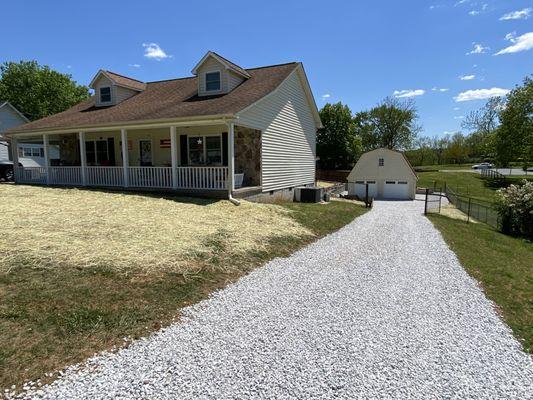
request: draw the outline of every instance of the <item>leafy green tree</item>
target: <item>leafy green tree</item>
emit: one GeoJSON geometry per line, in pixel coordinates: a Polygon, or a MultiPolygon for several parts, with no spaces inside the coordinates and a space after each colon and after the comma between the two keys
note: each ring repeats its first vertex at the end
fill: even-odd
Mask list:
{"type": "Polygon", "coordinates": [[[326,104],[320,111],[320,116],[324,127],[317,132],[317,153],[321,168],[328,169],[344,169],[351,168],[357,160],[362,152],[362,148],[361,139],[356,135],[354,122],[349,107],[339,102],[335,104],[326,104]]]}
{"type": "Polygon", "coordinates": [[[41,66],[35,61],[22,61],[18,63],[12,62],[6,62],[0,65],[0,99],[8,101],[29,119],[34,120],[48,116],[65,110],[89,97],[88,87],[79,85],[71,79],[70,75],[51,70],[48,66],[41,66]]]}
{"type": "Polygon", "coordinates": [[[499,115],[501,124],[495,136],[494,142],[497,161],[503,166],[507,166],[509,162],[518,159],[522,161],[525,167],[529,165],[533,162],[533,78],[530,76],[525,78],[522,86],[518,86],[507,95],[507,102],[505,107],[501,110],[499,115]]]}
{"type": "Polygon", "coordinates": [[[357,129],[363,141],[363,147],[367,150],[383,147],[391,149],[402,150],[410,148],[413,142],[420,130],[420,126],[417,124],[418,116],[417,110],[413,101],[403,101],[389,97],[370,110],[357,113],[354,119],[356,123],[357,129]]]}
{"type": "Polygon", "coordinates": [[[494,137],[499,125],[499,115],[505,104],[505,100],[500,97],[492,97],[481,109],[470,112],[466,117],[462,124],[462,129],[473,132],[466,137],[466,144],[469,148],[469,156],[478,159],[492,158],[494,151],[494,137]]]}

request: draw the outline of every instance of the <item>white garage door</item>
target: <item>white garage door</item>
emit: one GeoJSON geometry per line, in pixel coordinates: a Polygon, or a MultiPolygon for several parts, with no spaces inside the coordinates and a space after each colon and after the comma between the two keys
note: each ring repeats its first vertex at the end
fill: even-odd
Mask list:
{"type": "Polygon", "coordinates": [[[383,197],[386,199],[409,199],[409,186],[407,181],[385,181],[384,184],[383,197]]]}
{"type": "Polygon", "coordinates": [[[376,181],[356,181],[355,184],[355,193],[359,198],[364,199],[366,195],[366,185],[368,182],[368,193],[369,197],[376,197],[377,195],[377,188],[376,181]]]}

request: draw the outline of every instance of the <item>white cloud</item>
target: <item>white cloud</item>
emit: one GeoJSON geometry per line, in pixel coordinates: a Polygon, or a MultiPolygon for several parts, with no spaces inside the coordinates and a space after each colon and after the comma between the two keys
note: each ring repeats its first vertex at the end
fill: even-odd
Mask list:
{"type": "Polygon", "coordinates": [[[460,0],[456,2],[454,6],[456,6],[464,4],[469,2],[471,0],[460,0]]]}
{"type": "Polygon", "coordinates": [[[422,89],[417,89],[415,90],[399,90],[401,91],[395,90],[392,94],[397,98],[405,98],[419,96],[423,95],[426,91],[422,89]]]}
{"type": "Polygon", "coordinates": [[[480,14],[480,12],[475,10],[473,10],[468,13],[468,14],[472,16],[475,16],[480,14]]]}
{"type": "Polygon", "coordinates": [[[474,78],[477,76],[473,75],[461,75],[463,76],[459,76],[459,79],[464,81],[476,79],[474,78]]]}
{"type": "Polygon", "coordinates": [[[136,68],[140,68],[142,66],[139,64],[133,63],[135,64],[128,64],[128,66],[136,68]]]}
{"type": "Polygon", "coordinates": [[[145,52],[144,56],[151,59],[154,59],[158,61],[168,58],[172,58],[172,55],[168,55],[157,43],[143,43],[143,47],[145,48],[145,52]]]}
{"type": "Polygon", "coordinates": [[[433,86],[432,91],[445,92],[449,91],[449,89],[447,88],[440,88],[434,87],[433,86]]]}
{"type": "Polygon", "coordinates": [[[515,33],[510,33],[506,35],[505,39],[509,41],[513,44],[495,53],[495,55],[507,54],[520,52],[529,50],[533,48],[533,32],[529,32],[515,38],[515,33]]]}
{"type": "Polygon", "coordinates": [[[531,13],[533,10],[532,8],[527,8],[517,11],[510,12],[500,17],[500,20],[512,20],[523,19],[527,19],[530,17],[531,13]]]}
{"type": "Polygon", "coordinates": [[[476,54],[480,54],[487,53],[485,52],[491,48],[487,47],[486,47],[481,44],[473,42],[474,49],[469,52],[466,53],[466,55],[476,54]]]}
{"type": "Polygon", "coordinates": [[[444,131],[443,133],[446,135],[452,135],[456,133],[458,133],[458,131],[444,131]]]}
{"type": "Polygon", "coordinates": [[[460,107],[454,107],[454,111],[456,111],[460,110],[460,107]]]}
{"type": "Polygon", "coordinates": [[[457,120],[464,119],[464,116],[455,116],[454,119],[457,120]]]}
{"type": "Polygon", "coordinates": [[[325,94],[321,96],[321,99],[324,101],[330,98],[332,96],[329,94],[325,94]]]}
{"type": "Polygon", "coordinates": [[[460,102],[478,100],[482,100],[494,97],[499,97],[504,96],[509,93],[509,90],[501,88],[493,88],[489,89],[468,90],[459,94],[458,96],[454,97],[456,102],[460,102]]]}

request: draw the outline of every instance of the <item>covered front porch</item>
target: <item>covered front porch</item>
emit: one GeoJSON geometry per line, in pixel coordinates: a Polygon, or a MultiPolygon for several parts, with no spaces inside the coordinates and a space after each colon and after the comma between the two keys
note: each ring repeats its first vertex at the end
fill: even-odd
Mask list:
{"type": "Polygon", "coordinates": [[[88,129],[77,132],[31,134],[12,136],[15,143],[43,143],[44,166],[19,166],[15,168],[16,183],[163,190],[174,190],[192,194],[223,196],[240,192],[261,191],[261,132],[230,123],[198,124],[189,123],[158,127],[122,127],[114,129],[88,129]],[[50,157],[52,148],[59,148],[59,156],[50,157]]]}

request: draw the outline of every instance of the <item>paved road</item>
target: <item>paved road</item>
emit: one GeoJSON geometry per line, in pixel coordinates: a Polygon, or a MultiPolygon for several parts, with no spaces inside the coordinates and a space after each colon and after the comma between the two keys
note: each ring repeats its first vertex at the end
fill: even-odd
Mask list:
{"type": "Polygon", "coordinates": [[[467,275],[432,224],[421,215],[423,202],[376,202],[374,209],[339,231],[284,259],[277,259],[203,302],[188,309],[184,320],[115,354],[104,354],[91,359],[83,369],[68,371],[62,378],[40,392],[39,398],[56,399],[250,399],[409,399],[466,399],[531,398],[533,383],[532,359],[523,353],[507,326],[503,324],[475,281],[467,275]]]}
{"type": "MultiPolygon", "coordinates": [[[[493,170],[507,176],[509,175],[518,176],[525,175],[529,175],[533,176],[533,171],[529,171],[526,173],[523,169],[519,169],[513,168],[512,169],[506,168],[498,168],[493,170]]],[[[476,169],[478,170],[470,169],[443,169],[439,171],[442,172],[468,172],[481,174],[482,170],[476,169]]]]}

